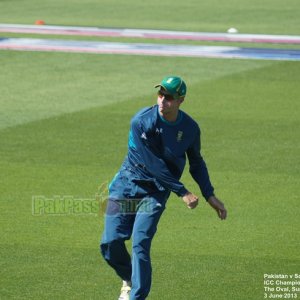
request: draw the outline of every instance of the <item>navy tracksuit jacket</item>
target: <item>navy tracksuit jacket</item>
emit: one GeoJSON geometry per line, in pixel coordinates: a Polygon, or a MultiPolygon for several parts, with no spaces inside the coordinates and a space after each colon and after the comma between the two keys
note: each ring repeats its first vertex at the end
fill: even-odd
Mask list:
{"type": "Polygon", "coordinates": [[[175,193],[179,196],[183,196],[187,191],[184,185],[179,181],[185,167],[187,155],[190,166],[190,173],[199,186],[203,196],[206,200],[212,195],[214,190],[210,181],[207,168],[204,160],[200,153],[200,129],[197,123],[187,114],[180,110],[176,122],[171,123],[162,118],[158,112],[158,105],[143,109],[134,116],[131,123],[128,146],[128,154],[123,164],[125,166],[135,167],[136,178],[132,178],[137,184],[145,182],[152,183],[160,190],[166,189],[175,193]]]}

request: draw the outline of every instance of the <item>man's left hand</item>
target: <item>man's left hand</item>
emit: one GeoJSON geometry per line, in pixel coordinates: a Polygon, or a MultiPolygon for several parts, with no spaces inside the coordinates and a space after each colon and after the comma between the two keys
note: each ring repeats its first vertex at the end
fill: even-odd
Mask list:
{"type": "Polygon", "coordinates": [[[211,207],[215,209],[218,215],[221,220],[225,220],[227,216],[227,210],[225,208],[223,203],[218,199],[214,196],[210,196],[208,200],[207,201],[211,206],[211,207]]]}

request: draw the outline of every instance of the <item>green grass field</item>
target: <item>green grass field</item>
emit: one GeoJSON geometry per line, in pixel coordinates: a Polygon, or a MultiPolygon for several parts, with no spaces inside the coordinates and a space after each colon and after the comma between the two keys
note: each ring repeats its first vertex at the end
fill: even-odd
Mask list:
{"type": "Polygon", "coordinates": [[[299,25],[300,13],[298,0],[288,0],[284,1],[276,0],[230,0],[223,2],[216,0],[204,1],[191,0],[185,1],[173,0],[149,0],[143,1],[129,0],[125,1],[115,0],[87,0],[83,2],[79,0],[46,0],[42,1],[32,0],[23,1],[19,0],[2,0],[0,3],[1,23],[16,23],[33,24],[36,19],[42,19],[51,24],[115,27],[154,28],[161,29],[206,31],[213,32],[224,31],[231,27],[237,27],[241,32],[258,33],[289,34],[299,34],[299,25]]]}
{"type": "MultiPolygon", "coordinates": [[[[264,299],[264,274],[300,274],[299,244],[300,128],[299,112],[300,86],[300,63],[293,62],[128,56],[0,51],[1,81],[0,108],[0,234],[0,299],[117,299],[121,282],[99,255],[98,245],[103,226],[103,214],[94,213],[57,215],[53,214],[32,215],[32,203],[36,196],[47,198],[64,197],[95,200],[100,185],[111,180],[126,154],[128,129],[131,116],[140,108],[154,104],[156,100],[154,85],[166,74],[177,74],[182,76],[188,84],[188,95],[182,109],[190,114],[199,122],[202,129],[202,148],[217,195],[226,203],[229,218],[221,223],[203,199],[196,210],[188,210],[179,198],[172,194],[152,246],[153,284],[149,299],[225,300],[264,299]]],[[[36,19],[43,19],[52,24],[81,25],[209,31],[224,31],[229,27],[235,26],[244,32],[266,33],[299,34],[299,1],[228,1],[221,6],[217,0],[201,4],[196,1],[173,1],[173,9],[167,9],[171,2],[101,1],[45,1],[0,1],[1,22],[33,24],[36,19]]],[[[188,188],[199,193],[199,189],[186,171],[182,179],[188,188]]]]}

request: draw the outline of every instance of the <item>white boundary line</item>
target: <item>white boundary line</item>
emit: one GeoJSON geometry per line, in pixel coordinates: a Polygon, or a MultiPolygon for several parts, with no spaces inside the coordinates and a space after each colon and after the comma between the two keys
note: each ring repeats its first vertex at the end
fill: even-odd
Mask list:
{"type": "Polygon", "coordinates": [[[49,34],[58,35],[98,36],[123,37],[162,39],[188,40],[209,41],[241,42],[266,43],[300,44],[300,36],[285,35],[248,34],[230,33],[219,33],[197,32],[176,31],[158,30],[136,29],[123,29],[109,28],[87,27],[70,26],[32,25],[10,24],[0,24],[0,32],[13,33],[49,34]]]}

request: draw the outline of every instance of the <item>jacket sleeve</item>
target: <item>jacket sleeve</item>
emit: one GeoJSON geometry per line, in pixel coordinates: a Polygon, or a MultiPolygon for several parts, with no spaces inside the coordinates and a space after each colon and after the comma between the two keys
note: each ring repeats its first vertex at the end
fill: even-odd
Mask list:
{"type": "Polygon", "coordinates": [[[179,196],[185,195],[188,191],[181,182],[174,177],[168,168],[164,160],[160,156],[160,152],[151,132],[151,130],[145,128],[140,119],[133,119],[131,123],[130,136],[130,147],[133,147],[139,154],[143,161],[142,163],[144,164],[147,170],[152,176],[158,180],[160,184],[166,188],[174,192],[179,196]]]}
{"type": "Polygon", "coordinates": [[[193,144],[189,147],[187,151],[187,155],[189,160],[190,168],[189,170],[191,175],[198,185],[204,198],[205,198],[207,201],[210,196],[214,195],[214,189],[211,183],[205,161],[201,155],[200,151],[201,147],[200,138],[200,129],[201,128],[197,127],[197,133],[193,144]]]}

